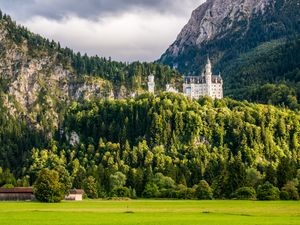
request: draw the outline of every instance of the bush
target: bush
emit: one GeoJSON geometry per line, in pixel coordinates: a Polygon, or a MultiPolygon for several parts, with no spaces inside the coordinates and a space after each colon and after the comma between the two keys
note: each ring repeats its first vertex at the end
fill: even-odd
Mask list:
{"type": "Polygon", "coordinates": [[[289,199],[294,200],[299,200],[299,195],[298,190],[296,186],[296,185],[299,185],[295,183],[296,182],[290,181],[282,188],[282,191],[287,192],[289,196],[289,199]]]}
{"type": "Polygon", "coordinates": [[[6,184],[2,186],[2,188],[13,189],[14,187],[14,185],[10,184],[6,184]]]}
{"type": "Polygon", "coordinates": [[[158,197],[163,198],[177,198],[177,192],[173,189],[162,189],[159,191],[160,193],[158,197]]]}
{"type": "Polygon", "coordinates": [[[161,173],[156,173],[153,179],[152,178],[152,182],[158,186],[160,190],[161,189],[174,189],[175,187],[175,182],[172,178],[165,176],[161,173]]]}
{"type": "Polygon", "coordinates": [[[289,200],[290,198],[289,193],[286,191],[281,191],[280,194],[280,199],[283,200],[289,200]]]}
{"type": "Polygon", "coordinates": [[[212,190],[209,185],[205,180],[201,180],[198,186],[197,186],[195,194],[198,199],[205,200],[211,200],[213,198],[213,194],[212,190]]]}
{"type": "Polygon", "coordinates": [[[43,202],[47,202],[51,203],[56,202],[60,202],[65,196],[64,183],[63,185],[60,181],[58,172],[54,170],[44,169],[42,169],[38,174],[38,176],[34,186],[34,192],[35,196],[39,201],[43,202]]]}
{"type": "Polygon", "coordinates": [[[252,200],[256,199],[256,192],[254,188],[250,187],[243,187],[238,189],[232,194],[232,198],[243,200],[252,200]]]}
{"type": "Polygon", "coordinates": [[[114,187],[111,193],[111,196],[114,197],[131,197],[131,192],[129,188],[125,187],[116,187],[115,189],[114,187]]]}
{"type": "Polygon", "coordinates": [[[177,195],[177,198],[180,199],[194,199],[195,197],[195,189],[191,188],[187,188],[187,187],[183,185],[179,185],[178,188],[177,193],[176,191],[177,195]]]}
{"type": "Polygon", "coordinates": [[[144,196],[142,197],[149,198],[158,197],[160,193],[158,188],[156,184],[152,183],[148,183],[145,188],[142,195],[144,196]]]}
{"type": "Polygon", "coordinates": [[[257,192],[257,198],[260,200],[278,200],[279,198],[280,192],[278,188],[273,186],[271,183],[267,182],[265,184],[261,185],[259,185],[257,192]]]}

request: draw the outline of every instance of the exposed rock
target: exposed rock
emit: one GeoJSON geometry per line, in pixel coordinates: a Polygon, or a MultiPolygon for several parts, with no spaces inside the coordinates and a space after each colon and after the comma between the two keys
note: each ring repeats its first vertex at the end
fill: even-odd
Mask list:
{"type": "Polygon", "coordinates": [[[80,77],[76,75],[71,71],[65,68],[57,62],[54,55],[45,54],[41,57],[37,57],[33,58],[29,56],[26,42],[17,45],[7,37],[8,32],[0,22],[0,46],[2,50],[0,57],[0,79],[6,81],[5,89],[2,94],[3,101],[9,113],[15,116],[19,116],[26,117],[28,121],[37,129],[44,129],[48,126],[50,130],[44,132],[51,134],[51,128],[57,129],[59,125],[59,116],[62,106],[67,106],[71,101],[81,99],[88,99],[94,97],[113,97],[112,86],[109,82],[98,78],[80,77]],[[40,118],[44,118],[42,122],[40,118]]]}
{"type": "Polygon", "coordinates": [[[265,12],[265,8],[270,4],[271,0],[209,0],[193,11],[192,16],[187,25],[186,25],[178,36],[175,42],[167,51],[170,55],[177,56],[185,49],[185,46],[200,45],[205,42],[211,40],[216,37],[220,34],[225,32],[231,29],[235,21],[245,20],[249,21],[251,16],[254,14],[262,14],[265,12]]]}
{"type": "Polygon", "coordinates": [[[80,138],[78,134],[75,132],[73,131],[69,134],[71,135],[66,134],[66,138],[70,145],[75,146],[80,143],[80,138]]]}

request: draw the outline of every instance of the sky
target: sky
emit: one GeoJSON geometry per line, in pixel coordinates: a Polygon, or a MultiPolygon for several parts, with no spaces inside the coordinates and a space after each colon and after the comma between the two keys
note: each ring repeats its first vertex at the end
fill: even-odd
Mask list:
{"type": "Polygon", "coordinates": [[[0,9],[5,13],[9,14],[17,23],[25,26],[30,30],[43,36],[60,42],[62,46],[67,46],[77,51],[91,55],[95,55],[111,57],[115,60],[130,62],[135,61],[153,61],[159,58],[169,46],[175,41],[177,36],[183,27],[188,21],[193,10],[197,8],[205,0],[0,0],[0,9]]]}

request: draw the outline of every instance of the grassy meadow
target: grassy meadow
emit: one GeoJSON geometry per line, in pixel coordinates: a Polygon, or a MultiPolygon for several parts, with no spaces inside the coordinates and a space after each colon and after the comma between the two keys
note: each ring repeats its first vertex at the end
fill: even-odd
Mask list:
{"type": "Polygon", "coordinates": [[[272,225],[289,225],[300,224],[300,202],[286,201],[268,202],[246,201],[178,201],[156,200],[114,201],[91,201],[88,200],[80,202],[64,202],[56,204],[49,204],[33,202],[0,202],[0,224],[3,225],[96,225],[132,225],[136,224],[143,225],[198,225],[272,225]]]}

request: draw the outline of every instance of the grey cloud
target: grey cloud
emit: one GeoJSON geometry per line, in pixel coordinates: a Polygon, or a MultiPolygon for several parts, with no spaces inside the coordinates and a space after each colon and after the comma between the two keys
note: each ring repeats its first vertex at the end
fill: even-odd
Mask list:
{"type": "Polygon", "coordinates": [[[0,0],[0,8],[7,12],[19,20],[26,20],[34,16],[40,16],[52,19],[59,20],[70,15],[75,15],[79,17],[91,19],[92,20],[102,16],[118,14],[132,10],[146,9],[161,12],[159,13],[178,15],[186,13],[186,4],[193,4],[203,2],[200,0],[8,0],[0,0]]]}

